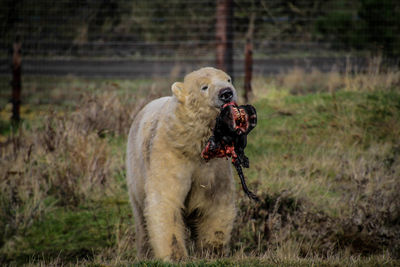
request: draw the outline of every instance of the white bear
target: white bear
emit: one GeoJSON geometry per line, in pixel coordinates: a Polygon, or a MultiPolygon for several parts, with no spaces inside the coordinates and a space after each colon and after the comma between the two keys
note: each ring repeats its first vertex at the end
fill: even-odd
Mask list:
{"type": "Polygon", "coordinates": [[[177,82],[172,85],[173,96],[159,98],[146,105],[137,115],[130,129],[127,148],[127,183],[135,220],[137,249],[138,256],[142,258],[153,257],[168,261],[175,261],[188,257],[187,246],[193,239],[197,251],[223,253],[230,239],[232,228],[236,213],[235,202],[236,193],[230,161],[225,159],[213,159],[208,162],[202,159],[201,152],[210,136],[221,106],[228,102],[237,100],[237,94],[229,76],[221,70],[209,67],[192,72],[185,77],[183,82],[177,82]]]}

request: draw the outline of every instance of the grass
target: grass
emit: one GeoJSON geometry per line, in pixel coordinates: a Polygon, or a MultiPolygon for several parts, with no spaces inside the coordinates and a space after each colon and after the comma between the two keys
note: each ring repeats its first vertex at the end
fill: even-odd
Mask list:
{"type": "MultiPolygon", "coordinates": [[[[251,203],[241,191],[238,182],[239,212],[233,233],[229,257],[219,259],[200,259],[193,256],[183,264],[187,266],[377,266],[392,266],[400,263],[400,180],[400,75],[398,71],[377,71],[372,67],[369,74],[307,73],[297,69],[289,73],[271,77],[259,77],[254,80],[253,104],[258,111],[258,125],[250,135],[246,154],[250,157],[251,168],[244,171],[250,186],[264,201],[260,204],[251,203]]],[[[92,265],[175,266],[157,261],[137,261],[134,246],[134,223],[126,192],[124,158],[127,131],[135,113],[150,99],[169,94],[170,80],[89,80],[70,77],[59,79],[46,77],[29,77],[25,82],[26,96],[22,116],[24,120],[17,130],[8,124],[9,106],[4,104],[0,113],[0,263],[15,265],[92,265]]]]}
{"type": "MultiPolygon", "coordinates": [[[[381,250],[388,240],[381,239],[383,232],[398,235],[398,221],[399,211],[395,208],[397,204],[399,175],[398,163],[400,126],[398,121],[400,97],[399,93],[393,91],[379,92],[338,92],[334,94],[324,93],[302,96],[285,96],[281,106],[277,106],[265,99],[255,103],[260,115],[258,129],[249,139],[249,157],[254,160],[252,170],[248,172],[249,179],[258,189],[258,194],[266,193],[265,204],[245,219],[254,218],[258,236],[247,238],[248,243],[255,243],[261,238],[257,248],[262,250],[272,246],[279,248],[283,242],[299,242],[298,249],[300,254],[306,255],[318,251],[322,256],[345,247],[356,253],[367,254],[381,250]],[[271,232],[282,231],[282,235],[272,236],[271,232]],[[279,198],[278,211],[274,210],[279,198]],[[301,225],[304,229],[295,229],[301,225]],[[264,212],[265,216],[258,216],[264,212]],[[285,108],[284,112],[279,109],[285,108]]],[[[398,253],[398,240],[394,237],[393,242],[394,255],[398,253]]]]}
{"type": "MultiPolygon", "coordinates": [[[[382,157],[386,154],[390,154],[391,144],[395,143],[400,129],[396,123],[399,113],[400,94],[394,92],[339,92],[334,95],[328,93],[303,96],[286,96],[282,106],[286,111],[280,110],[280,106],[274,106],[266,101],[259,101],[254,104],[259,111],[259,128],[253,135],[249,145],[249,155],[256,161],[254,170],[260,170],[255,174],[255,178],[268,173],[268,170],[275,171],[266,176],[278,177],[281,184],[283,177],[288,177],[291,186],[298,181],[302,184],[332,181],[339,174],[337,168],[340,164],[340,157],[347,156],[354,162],[366,151],[374,153],[376,157],[382,157]],[[301,177],[296,177],[293,182],[293,176],[299,175],[301,177]],[[269,166],[270,169],[265,169],[265,165],[269,166]],[[271,164],[275,165],[272,169],[271,164]]],[[[327,207],[323,200],[327,192],[323,191],[313,193],[320,193],[322,198],[320,204],[327,207]]],[[[271,180],[268,178],[266,186],[271,186],[271,180]]],[[[341,208],[335,205],[331,209],[341,208]]],[[[314,192],[304,192],[309,195],[314,192]]],[[[332,193],[330,199],[336,195],[332,193]]],[[[315,187],[311,186],[310,191],[315,187]]],[[[335,190],[331,186],[330,190],[335,190]]]]}

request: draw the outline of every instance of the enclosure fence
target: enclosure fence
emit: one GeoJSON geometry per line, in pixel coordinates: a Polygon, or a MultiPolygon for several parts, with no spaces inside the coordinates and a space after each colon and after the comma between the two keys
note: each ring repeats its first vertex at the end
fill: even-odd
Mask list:
{"type": "Polygon", "coordinates": [[[43,0],[6,0],[0,2],[0,111],[11,100],[16,118],[22,94],[23,101],[33,104],[66,101],[64,93],[56,97],[51,96],[54,88],[69,87],[71,80],[63,77],[83,77],[89,79],[179,77],[202,66],[214,66],[223,69],[235,78],[244,77],[245,92],[251,91],[251,77],[257,75],[272,75],[300,68],[309,71],[316,69],[321,72],[336,71],[362,71],[368,67],[368,58],[377,55],[383,58],[383,62],[391,66],[398,66],[400,51],[400,2],[396,0],[351,0],[345,1],[327,0],[295,0],[291,1],[277,0],[149,0],[61,0],[57,1],[43,0]]]}
{"type": "MultiPolygon", "coordinates": [[[[47,0],[10,0],[1,2],[1,38],[0,43],[2,63],[0,70],[2,74],[9,72],[9,61],[12,44],[17,40],[22,43],[22,53],[25,63],[24,70],[26,74],[58,74],[127,76],[148,75],[168,75],[172,67],[180,63],[185,66],[210,64],[215,65],[217,39],[216,34],[216,24],[218,20],[217,7],[223,0],[216,1],[206,0],[171,1],[91,0],[82,1],[70,0],[51,1],[47,0]]],[[[235,73],[239,75],[243,74],[243,62],[246,39],[251,35],[256,72],[273,73],[289,67],[295,63],[323,68],[329,68],[333,59],[341,59],[349,55],[361,57],[369,53],[382,53],[392,58],[400,53],[400,19],[399,2],[394,0],[354,0],[346,1],[300,0],[294,1],[272,0],[230,0],[232,7],[232,40],[227,40],[232,43],[235,73]]]]}

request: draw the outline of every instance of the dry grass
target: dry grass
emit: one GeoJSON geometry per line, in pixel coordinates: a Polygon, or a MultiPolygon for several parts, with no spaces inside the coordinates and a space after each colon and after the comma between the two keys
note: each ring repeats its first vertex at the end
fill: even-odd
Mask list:
{"type": "Polygon", "coordinates": [[[400,124],[399,71],[382,72],[377,64],[368,73],[353,75],[334,72],[322,74],[315,71],[308,73],[298,69],[272,80],[260,79],[256,81],[255,106],[264,113],[259,113],[259,123],[265,126],[264,131],[257,131],[249,138],[251,147],[257,148],[252,156],[255,160],[249,174],[260,194],[264,194],[264,202],[258,207],[242,201],[238,227],[247,227],[247,231],[238,231],[236,247],[241,247],[245,244],[252,244],[244,249],[261,253],[269,248],[283,255],[318,256],[329,257],[333,255],[366,255],[387,253],[395,258],[400,257],[400,204],[399,200],[400,184],[400,124]]]}
{"type": "MultiPolygon", "coordinates": [[[[379,63],[373,62],[368,73],[354,75],[349,73],[306,73],[298,69],[286,74],[271,78],[257,78],[254,82],[254,104],[258,110],[259,124],[249,137],[248,153],[252,166],[245,172],[251,185],[264,200],[260,205],[250,202],[240,193],[239,214],[232,240],[230,258],[218,260],[201,260],[194,258],[187,262],[188,266],[207,265],[217,266],[232,265],[254,266],[277,265],[298,266],[321,265],[392,265],[400,256],[400,180],[400,122],[400,75],[398,71],[382,71],[379,63]]],[[[88,90],[65,108],[46,111],[40,110],[40,119],[33,115],[15,131],[1,133],[5,136],[0,146],[0,262],[20,264],[27,263],[43,265],[90,264],[124,265],[136,260],[134,245],[133,223],[125,185],[124,154],[127,131],[134,115],[150,99],[169,93],[169,86],[148,86],[130,93],[130,83],[115,84],[108,82],[103,91],[88,90]]],[[[162,264],[158,262],[142,262],[142,266],[162,264]]]]}
{"type": "Polygon", "coordinates": [[[369,61],[367,71],[363,72],[354,72],[355,68],[348,63],[345,73],[339,73],[334,66],[330,72],[323,73],[314,68],[311,72],[307,72],[303,69],[299,68],[295,68],[290,71],[267,79],[257,77],[253,83],[255,99],[263,98],[267,93],[270,98],[272,89],[276,89],[280,91],[284,91],[294,95],[297,95],[313,93],[334,92],[338,90],[351,91],[371,91],[382,90],[387,91],[400,87],[400,70],[388,69],[382,65],[382,58],[373,58],[369,61]]]}
{"type": "MultiPolygon", "coordinates": [[[[50,111],[37,122],[31,125],[23,124],[15,133],[11,133],[6,141],[1,144],[0,151],[0,188],[1,192],[0,213],[0,249],[3,260],[7,255],[17,252],[21,240],[34,222],[42,220],[57,207],[78,207],[85,204],[102,200],[121,194],[122,183],[117,183],[115,179],[116,174],[123,173],[124,167],[124,151],[115,151],[110,143],[112,139],[124,138],[132,118],[145,103],[147,98],[129,102],[113,93],[106,92],[100,95],[85,95],[79,103],[68,112],[60,112],[50,111]]],[[[120,242],[118,246],[125,246],[120,242]]]]}

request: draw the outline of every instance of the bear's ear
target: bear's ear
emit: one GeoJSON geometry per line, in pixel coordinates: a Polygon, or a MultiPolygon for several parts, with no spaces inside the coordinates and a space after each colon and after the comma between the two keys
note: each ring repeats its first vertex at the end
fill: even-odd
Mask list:
{"type": "Polygon", "coordinates": [[[174,95],[178,100],[178,101],[183,103],[185,99],[184,88],[184,84],[181,82],[176,82],[172,85],[171,89],[174,95]]]}

